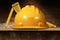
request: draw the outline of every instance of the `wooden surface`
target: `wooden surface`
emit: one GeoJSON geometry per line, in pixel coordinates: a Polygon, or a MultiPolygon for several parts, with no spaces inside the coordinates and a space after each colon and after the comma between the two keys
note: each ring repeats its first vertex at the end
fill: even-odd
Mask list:
{"type": "Polygon", "coordinates": [[[17,29],[7,28],[0,28],[0,31],[60,31],[60,28],[21,28],[17,29]]]}

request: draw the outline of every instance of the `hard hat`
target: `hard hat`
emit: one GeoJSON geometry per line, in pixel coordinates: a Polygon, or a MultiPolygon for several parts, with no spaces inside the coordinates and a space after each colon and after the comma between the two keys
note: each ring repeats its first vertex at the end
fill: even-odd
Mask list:
{"type": "Polygon", "coordinates": [[[33,5],[28,5],[24,7],[16,14],[13,25],[12,24],[12,28],[48,28],[48,24],[47,26],[46,21],[44,14],[41,12],[43,11],[41,11],[36,7],[33,5]]]}

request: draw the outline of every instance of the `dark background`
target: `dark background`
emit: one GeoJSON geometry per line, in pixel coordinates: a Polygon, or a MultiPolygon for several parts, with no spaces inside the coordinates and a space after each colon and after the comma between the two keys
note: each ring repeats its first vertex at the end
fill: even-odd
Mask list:
{"type": "MultiPolygon", "coordinates": [[[[0,0],[0,23],[5,22],[6,22],[6,20],[10,11],[11,7],[12,4],[16,2],[19,2],[21,7],[21,8],[28,4],[34,4],[35,5],[43,11],[46,17],[47,21],[48,21],[57,25],[58,28],[60,25],[60,1],[58,0],[0,0]]],[[[14,12],[13,16],[15,16],[16,13],[14,12]]],[[[12,18],[13,18],[13,17],[12,16],[12,18]]]]}

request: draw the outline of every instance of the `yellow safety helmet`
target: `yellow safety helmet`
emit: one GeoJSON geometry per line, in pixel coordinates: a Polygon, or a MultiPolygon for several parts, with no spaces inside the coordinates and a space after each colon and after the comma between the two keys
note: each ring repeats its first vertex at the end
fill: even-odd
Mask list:
{"type": "Polygon", "coordinates": [[[48,28],[48,24],[47,26],[46,21],[44,14],[41,12],[43,11],[41,11],[36,7],[33,5],[28,5],[24,7],[16,14],[13,25],[12,24],[12,28],[48,28]]]}

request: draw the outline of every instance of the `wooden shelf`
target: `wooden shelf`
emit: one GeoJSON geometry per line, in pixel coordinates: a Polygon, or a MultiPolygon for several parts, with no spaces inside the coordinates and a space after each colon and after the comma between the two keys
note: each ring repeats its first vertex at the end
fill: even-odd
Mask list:
{"type": "Polygon", "coordinates": [[[6,28],[8,29],[4,28],[0,28],[0,31],[60,31],[60,28],[44,28],[46,29],[42,28],[22,28],[16,29],[6,28]]]}

